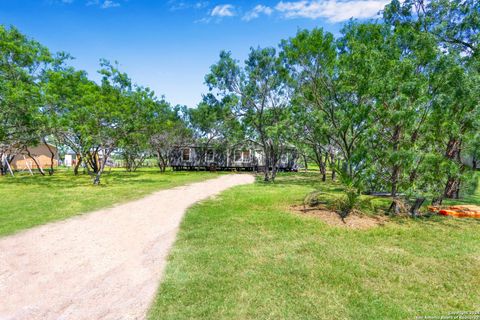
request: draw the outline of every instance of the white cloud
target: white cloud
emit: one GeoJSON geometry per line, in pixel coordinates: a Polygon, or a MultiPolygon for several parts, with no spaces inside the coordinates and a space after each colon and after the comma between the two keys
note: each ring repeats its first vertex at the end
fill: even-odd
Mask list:
{"type": "Polygon", "coordinates": [[[230,4],[225,4],[221,5],[216,6],[210,11],[208,16],[198,20],[195,20],[194,23],[198,23],[207,24],[213,21],[217,23],[221,22],[224,17],[232,17],[236,15],[234,6],[230,4]]]}
{"type": "Polygon", "coordinates": [[[357,18],[362,19],[371,18],[377,16],[378,12],[383,9],[386,4],[390,2],[390,0],[318,0],[309,1],[303,0],[301,1],[285,2],[281,1],[276,5],[275,9],[283,14],[284,18],[308,18],[313,19],[324,18],[332,22],[339,22],[347,20],[351,18],[357,18]]]}
{"type": "Polygon", "coordinates": [[[230,17],[235,16],[234,7],[233,5],[229,4],[226,4],[222,5],[218,5],[213,8],[210,14],[213,17],[230,17]]]}
{"type": "Polygon", "coordinates": [[[120,3],[112,0],[101,0],[103,1],[97,0],[91,0],[86,3],[87,6],[98,6],[103,9],[118,7],[120,6],[120,3]]]}
{"type": "Polygon", "coordinates": [[[194,9],[202,9],[207,7],[209,3],[208,1],[199,1],[192,3],[188,1],[174,0],[169,0],[168,3],[170,7],[170,10],[175,11],[179,10],[194,9]]]}
{"type": "Polygon", "coordinates": [[[106,9],[120,6],[121,5],[117,2],[115,2],[111,0],[105,0],[101,6],[101,8],[106,9]]]}
{"type": "Polygon", "coordinates": [[[270,15],[274,12],[273,11],[270,7],[262,5],[257,5],[251,10],[245,14],[242,18],[242,20],[247,21],[249,21],[258,18],[261,14],[270,15]]]}

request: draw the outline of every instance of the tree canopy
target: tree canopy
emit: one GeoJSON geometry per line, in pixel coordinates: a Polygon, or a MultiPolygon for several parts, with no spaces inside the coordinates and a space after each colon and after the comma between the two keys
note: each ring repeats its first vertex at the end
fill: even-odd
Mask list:
{"type": "MultiPolygon", "coordinates": [[[[27,151],[29,146],[54,140],[77,154],[76,171],[82,164],[97,184],[110,157],[114,154],[123,157],[127,170],[134,171],[148,157],[155,156],[162,172],[168,164],[172,147],[194,142],[208,148],[210,144],[227,141],[231,144],[247,141],[263,151],[264,181],[274,181],[279,162],[289,149],[295,148],[302,156],[306,165],[311,161],[317,163],[324,180],[328,169],[354,192],[386,192],[393,198],[392,211],[398,211],[396,200],[402,196],[424,199],[430,197],[433,203],[440,203],[444,197],[459,197],[479,159],[479,105],[480,71],[479,48],[480,6],[478,1],[422,0],[394,0],[383,9],[382,19],[363,22],[351,20],[345,23],[338,37],[320,28],[298,31],[296,35],[280,42],[278,47],[252,48],[244,62],[236,60],[232,52],[223,51],[204,79],[209,89],[196,108],[171,105],[148,88],[137,84],[116,64],[102,59],[99,66],[100,82],[92,81],[84,71],[70,67],[68,53],[53,54],[46,48],[13,28],[0,26],[0,134],[1,172],[5,173],[5,165],[16,152],[27,151]]],[[[48,172],[53,175],[53,165],[48,172]]]]}

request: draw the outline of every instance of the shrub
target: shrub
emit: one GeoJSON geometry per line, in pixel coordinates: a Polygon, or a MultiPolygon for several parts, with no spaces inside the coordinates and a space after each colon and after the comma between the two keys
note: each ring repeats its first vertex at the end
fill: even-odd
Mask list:
{"type": "Polygon", "coordinates": [[[304,206],[315,207],[319,206],[322,202],[320,199],[321,199],[322,193],[319,191],[314,191],[306,195],[303,202],[304,206]]]}
{"type": "Polygon", "coordinates": [[[349,187],[345,189],[345,195],[336,201],[337,208],[336,212],[337,212],[344,223],[345,223],[345,218],[355,209],[359,207],[360,201],[360,192],[355,188],[349,187]]]}

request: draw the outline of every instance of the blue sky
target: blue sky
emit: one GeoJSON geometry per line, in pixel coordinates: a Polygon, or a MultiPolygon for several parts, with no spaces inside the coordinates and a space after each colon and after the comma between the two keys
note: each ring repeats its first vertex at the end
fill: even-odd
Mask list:
{"type": "Polygon", "coordinates": [[[168,101],[193,107],[200,101],[202,93],[208,91],[203,83],[204,77],[222,49],[230,50],[236,58],[243,61],[246,57],[250,47],[276,46],[281,39],[293,36],[299,28],[323,27],[334,33],[338,33],[342,23],[351,17],[362,19],[374,17],[388,0],[344,0],[236,1],[168,0],[164,1],[144,0],[0,0],[0,23],[15,26],[29,36],[34,38],[54,51],[66,51],[76,58],[70,63],[77,68],[86,70],[92,79],[98,79],[97,71],[99,58],[119,61],[121,68],[129,74],[136,83],[153,88],[158,96],[165,95],[168,101]]]}

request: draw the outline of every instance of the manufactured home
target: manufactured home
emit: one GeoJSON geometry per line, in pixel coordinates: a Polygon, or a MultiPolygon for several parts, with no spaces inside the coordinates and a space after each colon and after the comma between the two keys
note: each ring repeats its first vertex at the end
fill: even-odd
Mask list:
{"type": "Polygon", "coordinates": [[[41,144],[37,146],[28,147],[28,151],[24,150],[17,154],[16,154],[11,163],[12,168],[15,170],[22,170],[37,169],[39,165],[39,167],[43,169],[50,167],[52,154],[53,152],[53,164],[56,168],[58,166],[59,158],[58,149],[52,145],[41,144]],[[31,152],[29,157],[28,152],[31,152]],[[35,161],[31,158],[33,157],[35,161]]]}
{"type": "MultiPolygon", "coordinates": [[[[265,170],[265,163],[263,153],[261,149],[250,145],[240,144],[232,146],[218,145],[213,146],[191,145],[177,146],[172,149],[170,156],[170,164],[173,170],[226,170],[261,171],[265,170]]],[[[280,171],[297,171],[297,153],[294,148],[288,148],[282,156],[277,168],[280,171]]]]}

